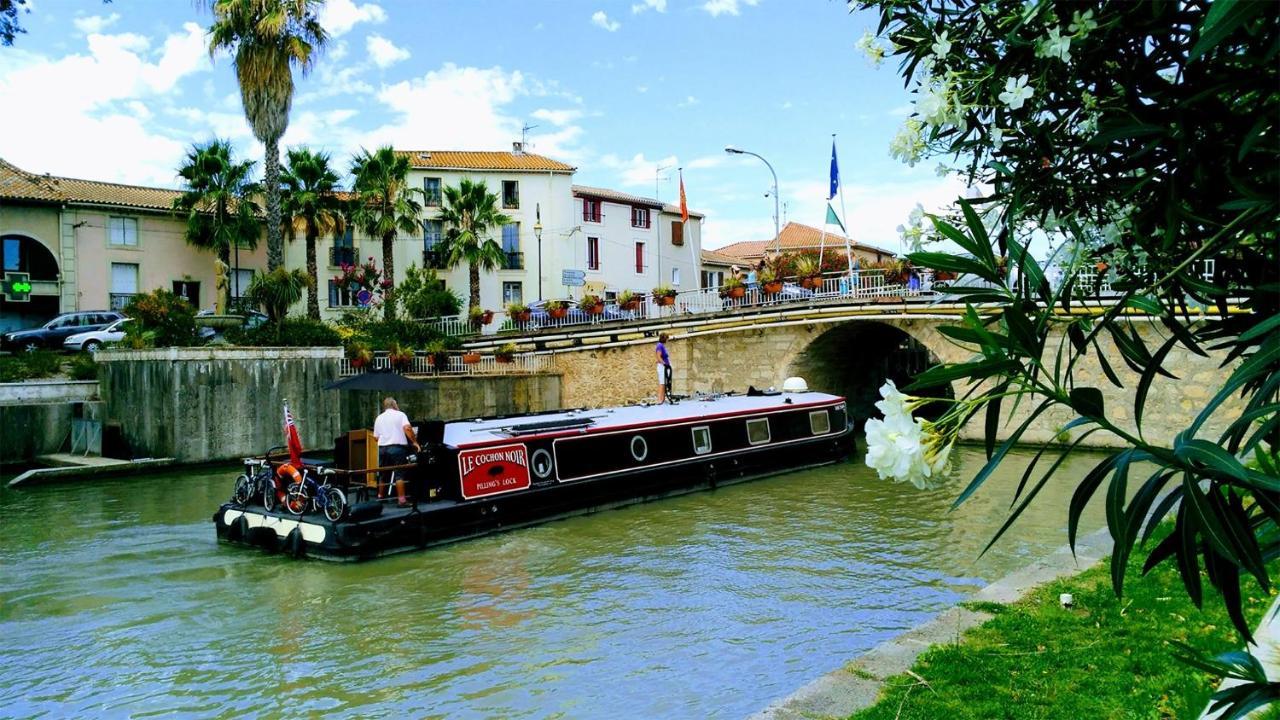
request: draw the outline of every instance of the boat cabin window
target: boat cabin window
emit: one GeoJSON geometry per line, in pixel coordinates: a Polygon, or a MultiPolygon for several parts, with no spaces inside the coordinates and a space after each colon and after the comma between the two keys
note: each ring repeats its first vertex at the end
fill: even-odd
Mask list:
{"type": "Polygon", "coordinates": [[[824,410],[814,411],[809,413],[809,420],[812,435],[820,435],[830,433],[830,421],[828,412],[824,410]]]}
{"type": "Polygon", "coordinates": [[[699,426],[692,428],[692,432],[694,451],[696,455],[708,454],[711,450],[711,440],[710,431],[708,426],[699,426]]]}
{"type": "Polygon", "coordinates": [[[632,438],[631,443],[631,453],[637,462],[643,462],[647,456],[647,443],[643,436],[637,435],[632,438]]]}
{"type": "Polygon", "coordinates": [[[770,431],[768,418],[758,418],[747,420],[746,424],[749,443],[751,445],[767,444],[770,440],[770,431]]]}

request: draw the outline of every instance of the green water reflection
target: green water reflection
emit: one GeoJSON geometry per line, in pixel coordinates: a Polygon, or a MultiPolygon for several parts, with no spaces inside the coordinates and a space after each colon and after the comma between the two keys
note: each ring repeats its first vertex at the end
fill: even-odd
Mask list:
{"type": "MultiPolygon", "coordinates": [[[[878,480],[861,464],[850,463],[579,518],[360,565],[296,562],[215,544],[209,516],[228,493],[235,468],[0,492],[0,706],[19,716],[201,716],[337,714],[370,717],[593,717],[734,718],[743,716],[963,598],[997,576],[1063,544],[1070,478],[1085,472],[1091,457],[1071,461],[1004,541],[984,557],[977,556],[1006,514],[1012,488],[1028,455],[1015,455],[978,495],[954,513],[947,510],[963,481],[928,493],[878,480]]],[[[960,452],[955,477],[971,478],[983,460],[978,450],[960,452]]],[[[1100,508],[1091,508],[1088,527],[1101,526],[1100,508]]]]}

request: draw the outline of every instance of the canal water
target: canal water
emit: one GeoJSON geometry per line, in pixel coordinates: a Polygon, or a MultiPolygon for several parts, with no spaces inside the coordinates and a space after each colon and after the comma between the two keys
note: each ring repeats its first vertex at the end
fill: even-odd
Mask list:
{"type": "MultiPolygon", "coordinates": [[[[990,581],[1065,543],[1065,512],[1072,486],[1095,458],[1075,458],[992,552],[978,554],[1004,518],[1026,455],[1015,454],[980,493],[953,513],[947,510],[963,483],[982,465],[981,450],[960,451],[955,482],[932,492],[887,482],[853,462],[563,521],[358,565],[297,562],[215,544],[210,515],[229,493],[235,467],[0,492],[0,714],[24,717],[241,717],[246,715],[468,718],[740,718],[963,599],[990,581]]],[[[1101,507],[1094,507],[1086,525],[1102,526],[1101,507]]]]}

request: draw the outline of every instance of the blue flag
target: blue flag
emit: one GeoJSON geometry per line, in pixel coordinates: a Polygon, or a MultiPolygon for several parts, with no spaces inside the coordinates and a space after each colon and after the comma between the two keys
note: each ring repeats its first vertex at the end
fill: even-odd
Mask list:
{"type": "Polygon", "coordinates": [[[830,168],[830,186],[828,200],[833,199],[837,193],[839,186],[839,175],[835,142],[833,138],[832,152],[830,168]]]}

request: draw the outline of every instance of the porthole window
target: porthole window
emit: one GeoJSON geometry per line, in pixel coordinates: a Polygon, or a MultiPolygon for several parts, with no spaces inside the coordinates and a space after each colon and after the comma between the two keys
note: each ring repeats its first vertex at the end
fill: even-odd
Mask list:
{"type": "Polygon", "coordinates": [[[812,435],[822,435],[830,432],[830,420],[828,412],[824,409],[819,411],[814,411],[809,413],[809,421],[812,435]]]}
{"type": "Polygon", "coordinates": [[[754,445],[766,444],[770,442],[770,431],[768,418],[758,418],[747,420],[746,424],[749,444],[754,445]]]}
{"type": "Polygon", "coordinates": [[[643,462],[647,456],[647,443],[642,436],[637,435],[632,438],[630,448],[634,459],[638,462],[643,462]]]}
{"type": "Polygon", "coordinates": [[[700,426],[692,428],[692,434],[694,451],[697,456],[711,452],[711,438],[708,426],[700,426]]]}
{"type": "Polygon", "coordinates": [[[531,461],[531,466],[534,473],[538,478],[543,479],[547,478],[551,473],[553,466],[551,455],[546,449],[538,449],[532,454],[531,461]]]}

